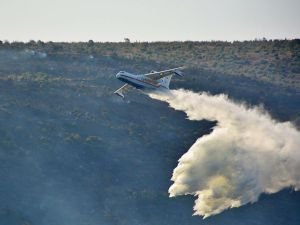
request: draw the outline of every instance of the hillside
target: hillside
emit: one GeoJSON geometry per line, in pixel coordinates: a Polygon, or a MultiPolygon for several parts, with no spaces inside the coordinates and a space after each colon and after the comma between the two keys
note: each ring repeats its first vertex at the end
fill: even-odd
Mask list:
{"type": "MultiPolygon", "coordinates": [[[[180,156],[186,152],[198,137],[210,133],[217,121],[188,121],[184,112],[174,111],[164,103],[151,99],[137,90],[129,91],[126,102],[112,93],[123,84],[114,77],[119,70],[141,73],[184,64],[188,66],[183,79],[175,78],[171,84],[172,89],[183,88],[198,92],[205,91],[215,94],[226,93],[231,99],[251,105],[262,105],[277,121],[291,121],[300,128],[300,114],[299,71],[295,70],[299,64],[299,41],[294,41],[279,41],[278,50],[280,58],[272,57],[266,58],[265,66],[276,62],[275,75],[279,80],[266,79],[267,75],[258,76],[242,75],[235,71],[251,69],[249,64],[238,64],[236,60],[226,60],[235,54],[227,53],[223,56],[224,66],[212,66],[213,62],[219,62],[216,57],[222,46],[229,45],[223,51],[235,51],[238,45],[243,46],[243,55],[249,57],[253,54],[260,59],[249,61],[252,66],[264,58],[262,53],[254,53],[254,49],[267,46],[265,52],[272,52],[271,42],[223,43],[93,43],[45,43],[41,42],[19,43],[2,43],[0,47],[0,177],[1,181],[0,202],[0,224],[11,225],[27,224],[32,225],[51,225],[144,224],[148,225],[157,224],[194,224],[279,225],[284,224],[299,225],[299,193],[286,190],[271,196],[262,196],[259,202],[236,209],[230,210],[216,216],[203,220],[199,217],[192,217],[193,197],[168,198],[168,189],[171,183],[170,178],[180,156]],[[196,55],[204,52],[206,56],[201,59],[196,55]],[[285,68],[286,77],[280,71],[281,66],[285,68]]],[[[259,71],[259,67],[251,66],[252,70],[259,71]]]]}
{"type": "MultiPolygon", "coordinates": [[[[69,56],[75,58],[79,55],[86,54],[91,58],[98,57],[105,57],[129,59],[136,61],[151,61],[156,64],[156,67],[185,65],[189,68],[200,69],[220,73],[227,75],[244,76],[255,80],[262,81],[286,87],[300,88],[300,39],[294,40],[269,40],[234,42],[223,42],[219,41],[211,42],[157,42],[149,43],[145,42],[125,43],[98,43],[91,41],[84,43],[57,43],[49,42],[45,43],[40,41],[36,42],[32,41],[28,43],[12,42],[0,42],[0,50],[27,50],[29,54],[35,54],[30,50],[40,52],[42,58],[44,54],[51,56],[69,56]]],[[[144,68],[137,65],[132,65],[138,68],[144,68]]]]}

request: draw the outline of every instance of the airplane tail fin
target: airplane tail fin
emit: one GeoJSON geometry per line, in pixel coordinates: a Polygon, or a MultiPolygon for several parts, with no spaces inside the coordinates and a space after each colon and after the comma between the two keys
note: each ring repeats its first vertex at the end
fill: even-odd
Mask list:
{"type": "Polygon", "coordinates": [[[174,75],[171,75],[164,77],[158,80],[158,81],[161,87],[162,86],[166,88],[169,89],[169,85],[172,77],[174,75]]]}
{"type": "Polygon", "coordinates": [[[184,69],[183,65],[182,67],[174,68],[176,69],[172,71],[173,73],[173,74],[159,79],[158,81],[161,87],[162,86],[166,88],[169,89],[169,85],[172,77],[174,74],[178,76],[183,77],[183,73],[182,73],[181,69],[184,69]]]}

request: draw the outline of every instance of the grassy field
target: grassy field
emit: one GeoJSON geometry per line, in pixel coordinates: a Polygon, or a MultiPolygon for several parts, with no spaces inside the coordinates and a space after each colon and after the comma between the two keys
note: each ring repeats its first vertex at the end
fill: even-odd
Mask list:
{"type": "Polygon", "coordinates": [[[172,225],[177,224],[201,225],[221,224],[252,225],[264,225],[299,224],[299,192],[284,191],[276,195],[265,196],[257,203],[230,210],[206,220],[191,216],[194,197],[168,198],[168,189],[171,183],[170,178],[179,158],[185,153],[198,138],[210,132],[215,125],[216,121],[188,121],[184,113],[169,108],[165,103],[154,100],[136,90],[128,92],[126,102],[112,93],[123,84],[114,77],[118,71],[123,70],[135,73],[140,73],[167,68],[184,64],[188,67],[183,78],[174,77],[171,84],[172,89],[184,88],[196,92],[208,92],[212,94],[227,94],[230,99],[252,106],[262,105],[277,121],[292,121],[299,129],[300,125],[299,60],[299,41],[265,41],[228,43],[224,42],[118,43],[55,43],[49,42],[9,43],[5,42],[0,44],[0,176],[1,183],[0,200],[0,224],[95,225],[101,224],[122,225],[143,224],[147,225],[158,224],[172,225]]]}

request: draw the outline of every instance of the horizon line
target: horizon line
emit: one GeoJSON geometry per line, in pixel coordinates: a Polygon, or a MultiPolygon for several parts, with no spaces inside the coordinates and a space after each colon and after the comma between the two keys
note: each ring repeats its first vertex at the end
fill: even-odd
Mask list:
{"type": "Polygon", "coordinates": [[[32,42],[55,43],[87,43],[91,41],[94,43],[162,43],[187,42],[225,42],[230,43],[239,42],[243,42],[264,41],[286,41],[299,40],[300,38],[300,37],[286,38],[272,38],[260,37],[258,38],[251,39],[223,40],[219,39],[201,40],[150,40],[134,40],[134,41],[129,38],[124,38],[123,40],[117,41],[111,41],[105,40],[107,41],[95,40],[91,39],[87,40],[67,40],[69,41],[61,40],[46,40],[36,39],[20,40],[16,40],[0,39],[0,42],[5,43],[28,43],[32,42]]]}

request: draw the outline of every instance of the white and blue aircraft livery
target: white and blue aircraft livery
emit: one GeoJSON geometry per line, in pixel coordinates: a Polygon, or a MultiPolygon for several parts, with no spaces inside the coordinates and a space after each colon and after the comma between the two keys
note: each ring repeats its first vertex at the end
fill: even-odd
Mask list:
{"type": "Polygon", "coordinates": [[[152,71],[149,73],[137,75],[133,74],[123,71],[121,71],[116,74],[116,78],[126,83],[126,84],[114,92],[117,95],[123,98],[124,98],[124,93],[128,91],[131,87],[133,87],[137,89],[157,89],[164,88],[169,89],[169,85],[172,77],[174,75],[183,76],[183,74],[181,70],[185,68],[183,67],[179,67],[175,68],[161,71],[152,71]]]}

